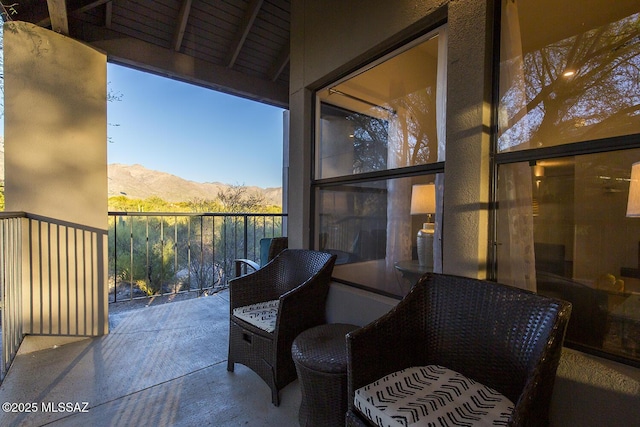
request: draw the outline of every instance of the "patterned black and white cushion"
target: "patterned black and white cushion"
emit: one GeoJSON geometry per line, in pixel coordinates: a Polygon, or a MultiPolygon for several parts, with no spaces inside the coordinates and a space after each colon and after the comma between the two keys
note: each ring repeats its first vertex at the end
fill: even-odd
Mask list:
{"type": "Polygon", "coordinates": [[[375,382],[356,390],[354,402],[355,407],[379,427],[414,426],[506,426],[515,406],[509,399],[496,391],[457,372],[438,365],[408,368],[388,375],[375,382]]]}
{"type": "Polygon", "coordinates": [[[233,315],[259,328],[271,333],[275,330],[277,315],[278,314],[279,300],[273,300],[245,306],[239,307],[233,310],[233,315]]]}

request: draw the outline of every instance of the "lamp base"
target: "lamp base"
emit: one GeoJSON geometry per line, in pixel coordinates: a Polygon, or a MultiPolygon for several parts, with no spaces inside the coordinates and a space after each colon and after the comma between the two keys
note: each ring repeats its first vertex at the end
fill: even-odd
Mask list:
{"type": "Polygon", "coordinates": [[[421,267],[432,268],[434,264],[433,259],[434,226],[433,223],[427,223],[423,224],[424,228],[418,231],[417,238],[417,248],[419,264],[421,267]]]}

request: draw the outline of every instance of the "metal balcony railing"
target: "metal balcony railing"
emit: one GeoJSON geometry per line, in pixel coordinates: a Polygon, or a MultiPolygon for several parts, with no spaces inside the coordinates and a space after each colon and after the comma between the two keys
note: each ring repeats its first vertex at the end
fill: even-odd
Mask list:
{"type": "Polygon", "coordinates": [[[108,234],[104,230],[21,212],[0,212],[0,300],[1,340],[0,383],[4,377],[25,335],[99,336],[106,332],[104,288],[109,287],[109,302],[170,293],[215,291],[226,287],[233,273],[233,260],[237,258],[259,259],[259,242],[261,238],[282,236],[287,216],[282,214],[166,213],[109,213],[108,234]]]}
{"type": "Polygon", "coordinates": [[[4,378],[11,362],[15,356],[24,336],[22,326],[22,261],[23,239],[23,227],[26,220],[26,213],[0,213],[0,298],[1,324],[2,332],[0,346],[2,350],[2,359],[0,371],[0,383],[4,378]]]}
{"type": "Polygon", "coordinates": [[[183,292],[213,292],[225,288],[229,279],[233,277],[233,260],[238,258],[259,259],[259,242],[262,237],[282,237],[287,214],[220,213],[150,213],[110,212],[108,236],[109,256],[109,303],[137,298],[183,292]]]}

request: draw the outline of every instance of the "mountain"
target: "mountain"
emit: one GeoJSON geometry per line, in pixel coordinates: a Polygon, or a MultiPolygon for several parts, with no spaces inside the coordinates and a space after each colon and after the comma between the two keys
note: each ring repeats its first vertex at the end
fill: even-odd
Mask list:
{"type": "MultiPolygon", "coordinates": [[[[215,199],[220,191],[232,186],[218,182],[212,183],[202,183],[186,180],[177,176],[167,173],[148,169],[141,165],[108,164],[108,197],[123,195],[133,199],[144,199],[155,196],[170,202],[184,202],[196,199],[215,199]]],[[[262,194],[266,202],[273,205],[282,206],[282,188],[263,188],[251,186],[246,188],[249,194],[257,193],[262,194]]]]}

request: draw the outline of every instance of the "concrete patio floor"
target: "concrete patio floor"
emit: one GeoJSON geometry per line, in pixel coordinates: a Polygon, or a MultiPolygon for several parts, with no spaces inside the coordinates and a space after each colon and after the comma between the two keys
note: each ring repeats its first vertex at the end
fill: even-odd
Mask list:
{"type": "Polygon", "coordinates": [[[0,388],[0,403],[12,403],[17,412],[5,412],[6,404],[0,414],[0,426],[279,426],[298,425],[297,417],[300,400],[300,392],[297,380],[281,391],[281,403],[278,408],[271,404],[270,389],[253,371],[237,363],[234,374],[226,371],[228,333],[228,292],[222,292],[215,295],[110,314],[110,335],[29,352],[36,337],[27,336],[0,388]]]}

